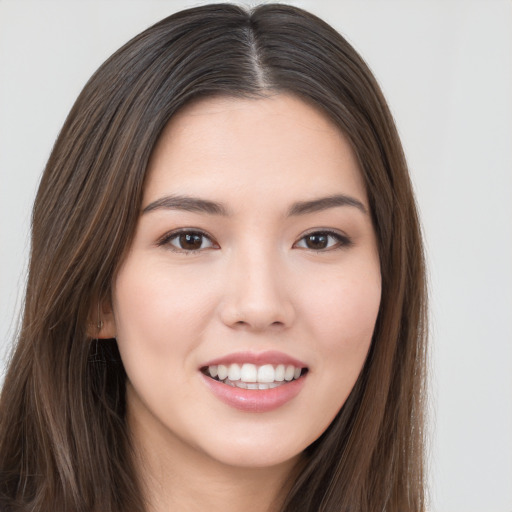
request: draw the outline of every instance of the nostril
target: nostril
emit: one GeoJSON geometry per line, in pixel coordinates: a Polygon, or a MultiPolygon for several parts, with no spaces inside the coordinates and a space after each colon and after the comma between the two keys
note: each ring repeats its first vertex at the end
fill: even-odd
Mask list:
{"type": "Polygon", "coordinates": [[[220,311],[220,317],[223,323],[232,328],[260,331],[271,328],[274,330],[284,328],[293,322],[294,315],[294,311],[290,303],[272,304],[271,301],[259,300],[235,300],[232,296],[229,301],[222,303],[220,311]]]}

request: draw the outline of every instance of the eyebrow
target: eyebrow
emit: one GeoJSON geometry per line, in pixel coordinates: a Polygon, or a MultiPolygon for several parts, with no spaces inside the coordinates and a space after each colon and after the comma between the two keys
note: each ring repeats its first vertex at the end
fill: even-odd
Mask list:
{"type": "Polygon", "coordinates": [[[163,197],[151,203],[143,209],[142,214],[159,209],[183,210],[193,212],[204,213],[214,215],[228,216],[228,211],[226,207],[220,203],[208,200],[186,196],[171,196],[173,195],[163,197]]]}
{"type": "MultiPolygon", "coordinates": [[[[143,214],[160,209],[180,210],[215,215],[226,216],[230,215],[229,210],[221,203],[209,200],[194,197],[178,195],[179,196],[170,195],[158,199],[151,203],[142,210],[143,214]]],[[[296,202],[288,210],[287,216],[296,216],[323,211],[331,208],[347,206],[356,208],[367,215],[367,210],[361,201],[353,197],[342,194],[338,194],[313,200],[296,202]]]]}
{"type": "Polygon", "coordinates": [[[367,210],[363,203],[354,197],[342,194],[338,194],[309,201],[297,202],[291,206],[288,212],[288,216],[294,216],[323,211],[332,208],[346,206],[355,207],[365,214],[367,214],[367,210]]]}

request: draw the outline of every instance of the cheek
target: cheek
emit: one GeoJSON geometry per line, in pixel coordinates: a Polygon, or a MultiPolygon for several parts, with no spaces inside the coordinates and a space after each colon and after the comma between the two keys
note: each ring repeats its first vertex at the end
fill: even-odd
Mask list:
{"type": "Polygon", "coordinates": [[[326,337],[342,338],[347,340],[364,338],[372,334],[380,304],[381,291],[380,274],[364,277],[354,273],[350,276],[344,275],[326,280],[317,287],[315,293],[309,294],[308,307],[314,314],[318,328],[325,333],[326,337]]]}
{"type": "Polygon", "coordinates": [[[321,347],[327,358],[342,359],[346,361],[352,356],[357,360],[365,357],[371,341],[380,304],[381,294],[381,284],[380,273],[372,269],[370,273],[366,272],[362,273],[355,272],[340,274],[317,284],[313,293],[308,294],[308,301],[303,306],[310,312],[309,316],[316,341],[321,347]]]}
{"type": "Polygon", "coordinates": [[[175,354],[200,342],[200,335],[211,314],[213,302],[213,287],[205,287],[203,282],[197,275],[197,270],[194,275],[185,270],[178,272],[160,268],[157,264],[145,266],[134,263],[124,266],[118,275],[114,292],[114,308],[119,345],[127,345],[131,351],[139,350],[157,357],[169,352],[175,354]]]}
{"type": "Polygon", "coordinates": [[[303,301],[301,315],[303,319],[302,325],[314,351],[312,357],[313,361],[310,378],[315,385],[312,389],[310,400],[304,402],[303,415],[310,417],[314,428],[309,432],[313,435],[305,441],[312,443],[330,425],[342,407],[353,388],[364,364],[371,342],[380,304],[381,290],[381,280],[379,267],[375,265],[361,272],[356,272],[354,266],[338,273],[332,273],[324,279],[320,278],[316,279],[314,288],[308,292],[301,290],[302,297],[307,297],[307,301],[303,301]]]}

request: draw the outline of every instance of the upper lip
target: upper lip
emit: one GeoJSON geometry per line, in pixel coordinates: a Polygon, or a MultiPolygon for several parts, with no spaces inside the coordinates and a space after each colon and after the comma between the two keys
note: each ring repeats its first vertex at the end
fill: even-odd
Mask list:
{"type": "Polygon", "coordinates": [[[252,352],[251,351],[233,353],[211,360],[200,366],[203,368],[209,366],[219,365],[242,364],[246,363],[253,364],[257,366],[261,366],[267,364],[277,365],[281,364],[288,365],[292,365],[299,368],[307,368],[307,365],[303,362],[282,352],[276,351],[252,352]]]}

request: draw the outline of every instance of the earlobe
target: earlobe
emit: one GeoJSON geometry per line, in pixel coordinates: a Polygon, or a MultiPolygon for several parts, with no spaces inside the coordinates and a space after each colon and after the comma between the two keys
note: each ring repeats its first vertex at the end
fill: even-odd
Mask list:
{"type": "Polygon", "coordinates": [[[96,327],[97,329],[97,333],[96,338],[101,339],[108,339],[116,337],[116,331],[115,320],[111,311],[108,315],[104,315],[103,318],[96,327]]]}
{"type": "Polygon", "coordinates": [[[111,305],[106,303],[102,306],[98,303],[97,311],[90,316],[91,320],[88,324],[87,329],[87,333],[90,338],[97,339],[110,339],[116,337],[116,329],[115,320],[111,305]]]}

